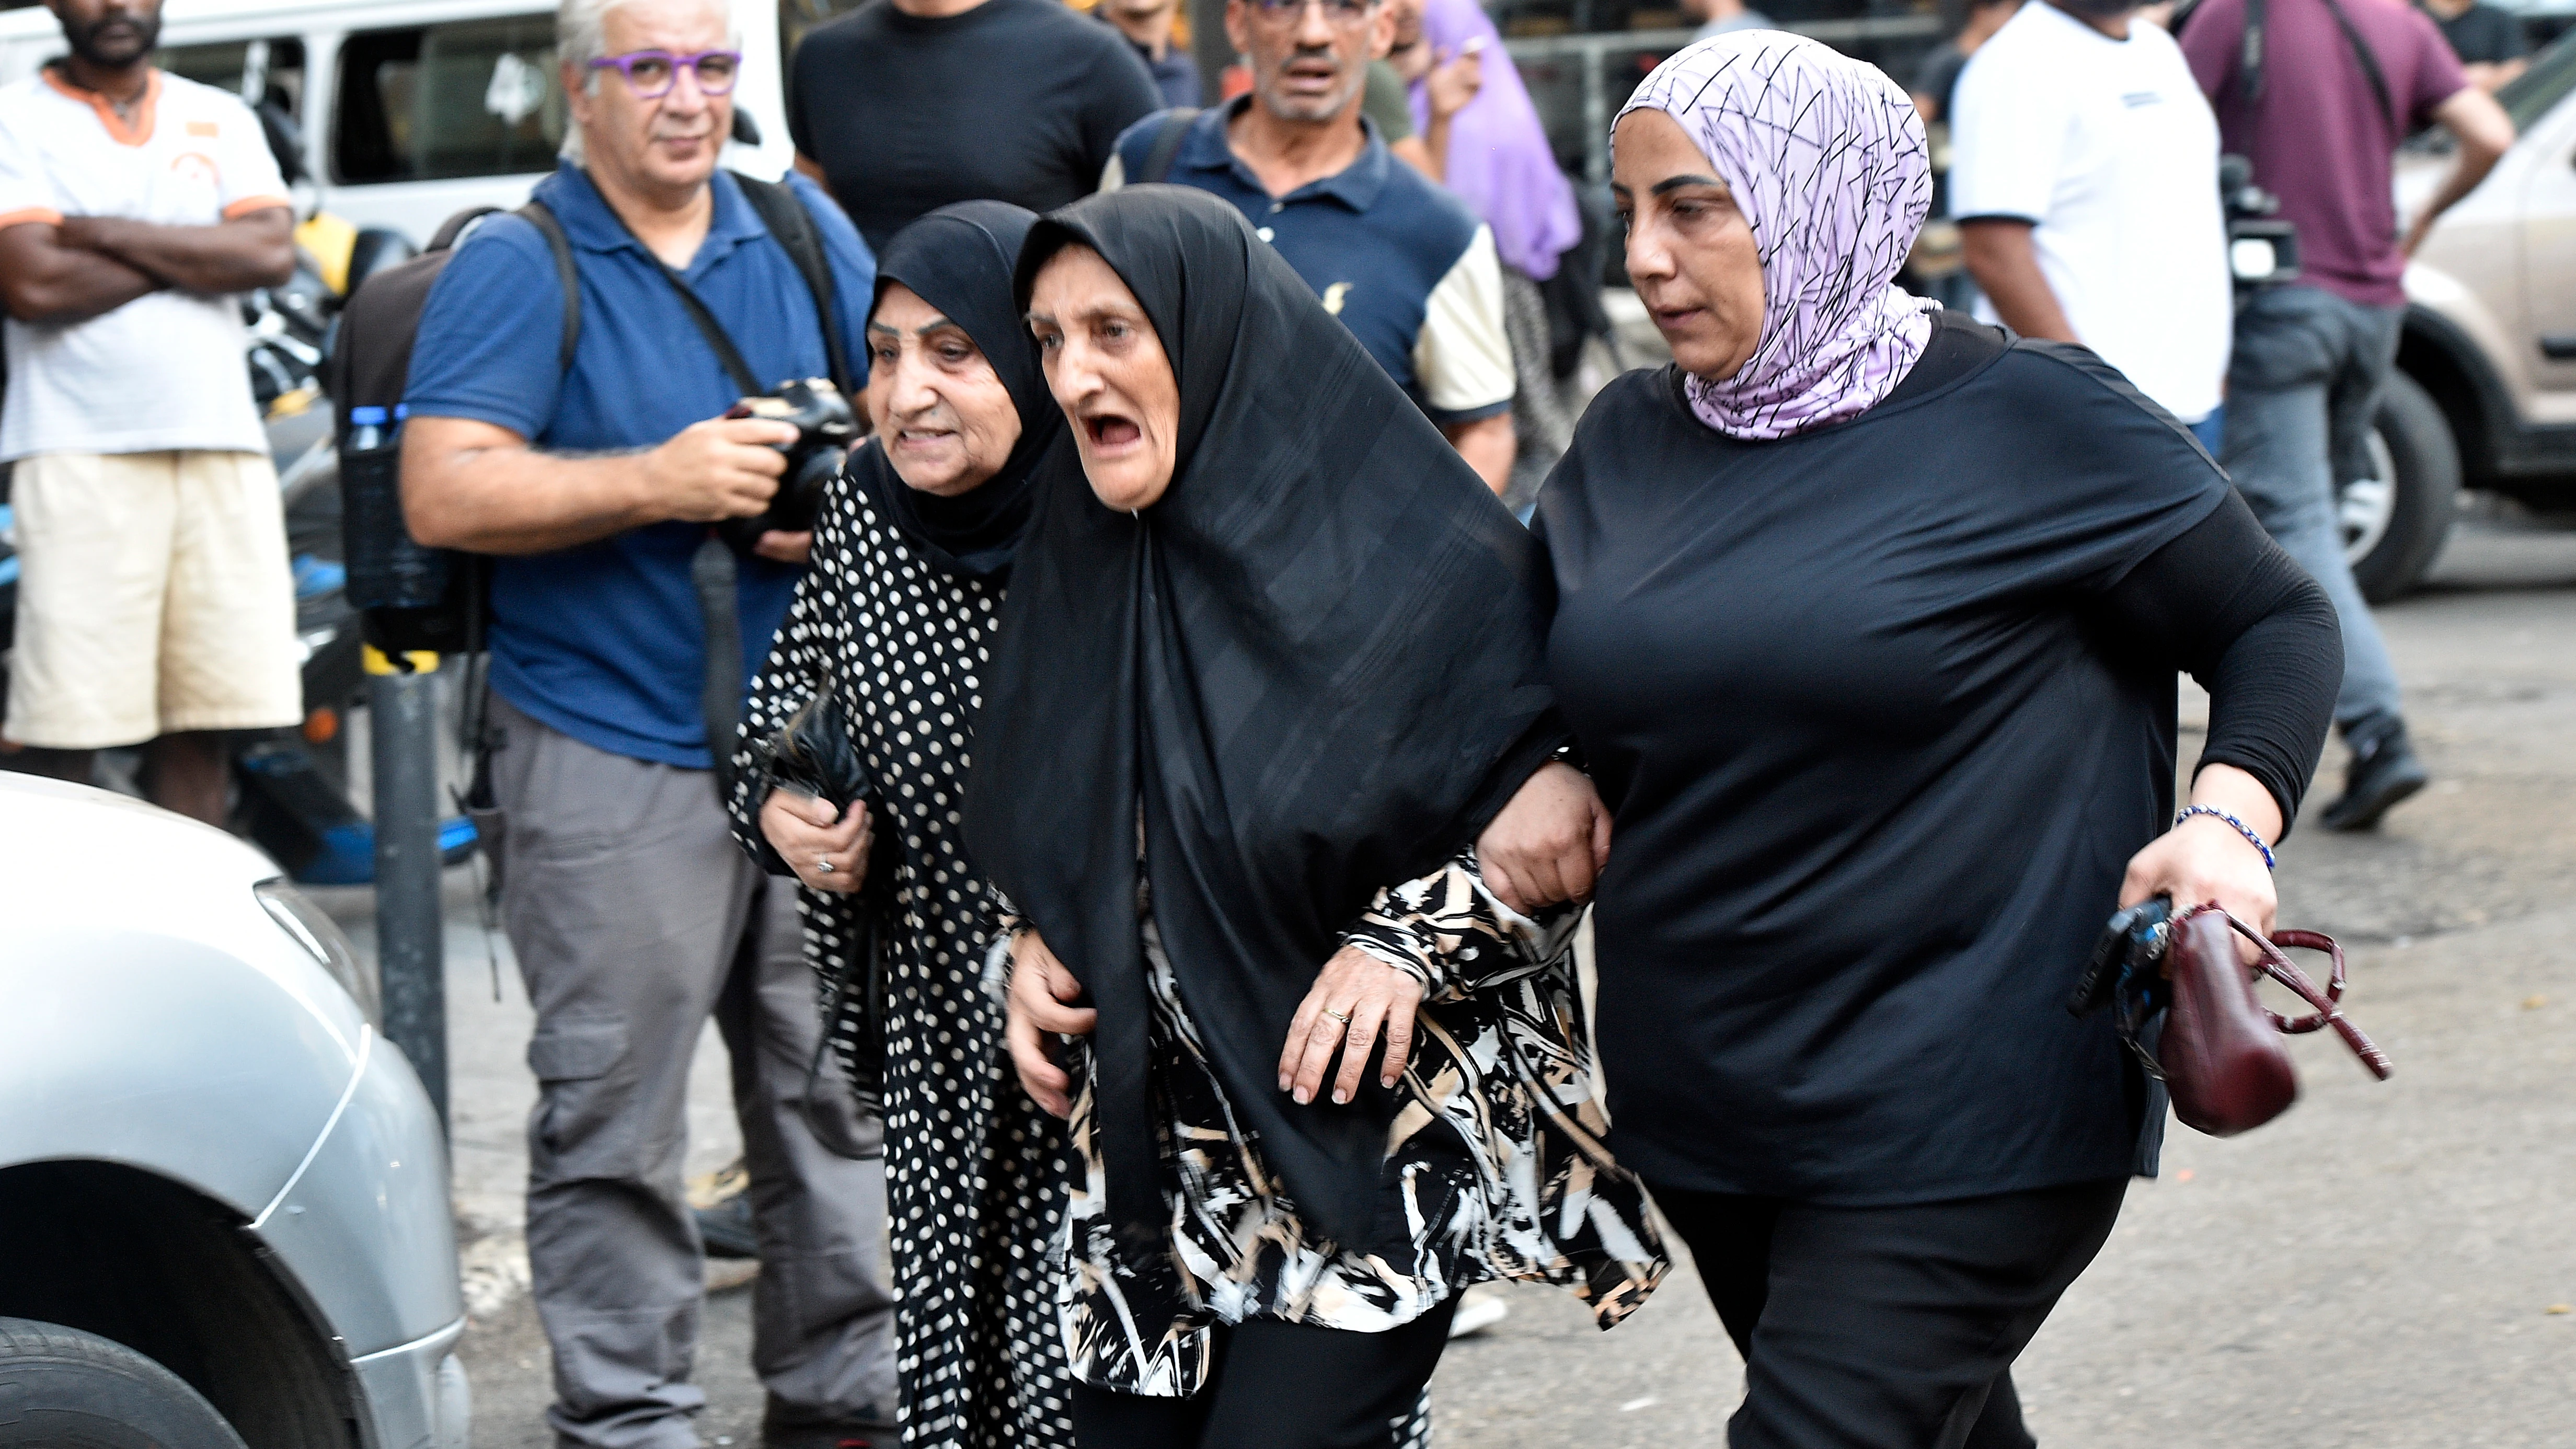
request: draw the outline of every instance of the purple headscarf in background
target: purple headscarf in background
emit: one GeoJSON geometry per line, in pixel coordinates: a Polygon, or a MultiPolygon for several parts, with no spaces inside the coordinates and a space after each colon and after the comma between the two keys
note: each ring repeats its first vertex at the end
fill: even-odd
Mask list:
{"type": "Polygon", "coordinates": [[[1761,340],[1741,371],[1722,383],[1690,375],[1684,388],[1699,419],[1730,436],[1756,440],[1791,436],[1850,418],[1879,402],[1900,382],[1929,342],[1933,307],[1892,284],[1929,209],[1931,175],[1924,129],[1907,93],[1877,68],[1842,55],[1817,41],[1772,30],[1743,30],[1696,42],[1658,65],[1619,114],[1650,107],[1672,115],[1708,158],[1750,223],[1761,259],[1766,304],[1761,340]]]}
{"type": "MultiPolygon", "coordinates": [[[[1554,276],[1561,254],[1580,240],[1581,223],[1572,188],[1557,165],[1540,119],[1491,19],[1476,0],[1424,0],[1423,37],[1437,59],[1454,56],[1470,37],[1484,36],[1481,90],[1452,120],[1445,184],[1491,227],[1500,261],[1537,281],[1554,276]]],[[[1428,131],[1428,105],[1425,85],[1417,81],[1410,90],[1416,131],[1428,131]]]]}

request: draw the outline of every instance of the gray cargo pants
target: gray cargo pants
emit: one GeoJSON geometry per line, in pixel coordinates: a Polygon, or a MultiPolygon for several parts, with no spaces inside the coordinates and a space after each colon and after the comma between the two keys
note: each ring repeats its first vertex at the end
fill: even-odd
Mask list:
{"type": "Polygon", "coordinates": [[[2400,691],[2393,663],[2345,558],[2335,502],[2335,480],[2368,476],[2368,434],[2398,347],[2403,308],[2360,305],[2316,287],[2292,284],[2259,292],[2236,318],[2220,461],[2253,511],[2280,546],[2317,579],[2336,608],[2347,660],[2334,716],[2349,738],[2354,727],[2382,728],[2400,718],[2400,691]]]}
{"type": "Polygon", "coordinates": [[[820,1018],[790,883],[768,881],[731,839],[708,773],[612,755],[557,732],[494,697],[494,786],[508,819],[503,914],[537,1021],[527,1057],[541,1089],[529,1126],[528,1241],[536,1306],[553,1349],[556,1400],[547,1417],[564,1449],[696,1449],[691,1417],[706,1401],[691,1378],[703,1295],[700,1243],[683,1191],[687,1073],[705,1022],[714,1014],[728,1049],[763,1265],[754,1290],[754,1364],[777,1411],[791,1423],[829,1425],[894,1417],[893,1306],[881,1254],[885,1209],[883,1162],[837,1158],[816,1142],[801,1101],[820,1018]]]}

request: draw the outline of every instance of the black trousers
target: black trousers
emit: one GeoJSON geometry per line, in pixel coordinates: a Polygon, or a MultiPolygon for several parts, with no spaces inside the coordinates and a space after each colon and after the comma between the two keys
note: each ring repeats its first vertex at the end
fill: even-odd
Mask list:
{"type": "Polygon", "coordinates": [[[1729,1449],[2034,1449],[2008,1370],[2066,1289],[2094,1258],[2115,1221],[2128,1180],[2121,1178],[1957,1201],[1871,1208],[1819,1207],[1774,1199],[1654,1188],[1655,1201],[1691,1251],[1711,1299],[1746,1364],[1747,1394],[1729,1425],[1729,1449]]]}
{"type": "Polygon", "coordinates": [[[1393,1449],[1398,1426],[1409,1420],[1440,1359],[1459,1300],[1456,1295],[1412,1323],[1378,1333],[1353,1332],[1261,1319],[1214,1330],[1214,1366],[1210,1383],[1191,1399],[1131,1395],[1075,1383],[1072,1393],[1072,1415],[1079,1449],[1393,1449]]]}

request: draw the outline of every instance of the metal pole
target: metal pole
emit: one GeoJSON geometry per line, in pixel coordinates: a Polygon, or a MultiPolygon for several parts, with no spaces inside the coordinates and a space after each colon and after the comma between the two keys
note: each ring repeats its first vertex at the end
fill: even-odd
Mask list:
{"type": "Polygon", "coordinates": [[[378,953],[386,1038],[402,1049],[423,1083],[444,1126],[448,1118],[447,1036],[443,976],[444,959],[434,720],[436,653],[415,652],[393,661],[370,645],[365,651],[369,687],[378,953]]]}

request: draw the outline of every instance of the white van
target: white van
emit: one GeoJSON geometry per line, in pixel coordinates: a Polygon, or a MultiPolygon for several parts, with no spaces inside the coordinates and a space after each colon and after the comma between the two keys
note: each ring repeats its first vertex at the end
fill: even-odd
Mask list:
{"type": "MultiPolygon", "coordinates": [[[[567,119],[554,52],[554,7],[545,0],[167,0],[157,63],[180,75],[278,105],[297,122],[313,193],[302,210],[325,209],[360,227],[388,227],[420,244],[455,211],[474,205],[516,206],[553,166],[567,119]]],[[[728,147],[727,165],[774,180],[793,159],[783,104],[784,55],[811,25],[855,7],[857,0],[731,0],[745,56],[735,106],[759,141],[728,147]]],[[[66,50],[54,15],[39,6],[0,12],[0,84],[25,78],[66,50]]]]}

